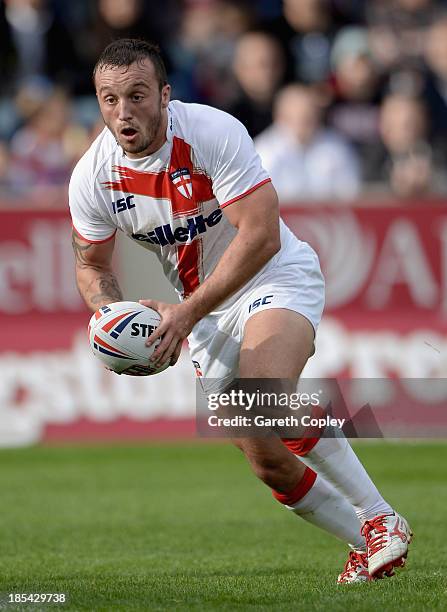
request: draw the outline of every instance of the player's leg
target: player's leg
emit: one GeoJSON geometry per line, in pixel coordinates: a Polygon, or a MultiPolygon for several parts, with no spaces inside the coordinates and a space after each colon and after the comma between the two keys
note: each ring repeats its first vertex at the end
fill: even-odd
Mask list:
{"type": "MultiPolygon", "coordinates": [[[[392,574],[392,568],[403,564],[412,534],[405,519],[396,514],[391,507],[383,498],[345,438],[340,433],[337,437],[316,439],[312,448],[305,444],[305,463],[323,478],[326,486],[330,485],[338,491],[354,509],[358,518],[357,525],[363,522],[363,532],[368,544],[369,571],[371,575],[380,576],[386,571],[392,574]]],[[[245,325],[240,361],[240,377],[289,378],[296,381],[311,353],[313,342],[313,328],[304,317],[292,311],[281,309],[267,309],[252,316],[245,325]]]]}
{"type": "Polygon", "coordinates": [[[289,446],[306,465],[314,470],[343,495],[353,506],[362,526],[362,532],[367,542],[368,564],[370,575],[375,577],[390,576],[394,573],[393,568],[404,566],[412,533],[407,521],[393,510],[381,495],[347,440],[338,428],[329,432],[325,430],[325,437],[310,439],[305,437],[298,446],[294,440],[289,446]]]}
{"type": "MultiPolygon", "coordinates": [[[[346,542],[360,555],[365,554],[365,541],[360,531],[360,525],[351,504],[332,487],[325,482],[323,478],[300,462],[296,458],[285,446],[277,436],[273,435],[267,438],[238,438],[233,440],[234,444],[244,453],[254,473],[268,486],[272,489],[273,496],[288,509],[301,518],[346,542]]],[[[361,573],[365,569],[365,565],[360,568],[361,573]]]]}
{"type": "Polygon", "coordinates": [[[297,454],[305,463],[320,474],[351,503],[362,525],[362,532],[366,539],[368,551],[368,566],[371,576],[380,577],[384,574],[393,576],[393,567],[399,567],[404,565],[410,542],[413,534],[406,520],[394,511],[381,495],[346,439],[340,432],[336,430],[331,437],[321,437],[311,449],[297,454]]]}
{"type": "MultiPolygon", "coordinates": [[[[293,464],[298,460],[282,443],[279,438],[272,435],[267,438],[253,438],[235,439],[235,443],[245,454],[253,470],[273,491],[275,498],[299,516],[337,536],[361,551],[364,546],[364,540],[360,533],[360,524],[352,506],[345,498],[312,470],[300,464],[298,468],[293,464]],[[288,470],[290,477],[285,477],[288,470]]],[[[314,331],[307,319],[291,310],[281,309],[269,309],[256,314],[249,319],[245,326],[240,355],[239,368],[240,378],[275,378],[288,379],[295,386],[298,377],[308,358],[313,351],[314,331]]]]}

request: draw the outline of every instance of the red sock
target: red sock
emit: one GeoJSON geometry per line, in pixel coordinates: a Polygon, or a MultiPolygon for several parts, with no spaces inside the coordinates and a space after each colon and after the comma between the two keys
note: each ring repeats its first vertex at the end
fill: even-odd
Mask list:
{"type": "MultiPolygon", "coordinates": [[[[287,439],[283,438],[281,439],[285,446],[294,454],[298,456],[305,456],[310,452],[320,439],[322,432],[322,430],[317,427],[309,427],[307,433],[308,435],[304,438],[287,439]]],[[[321,418],[327,415],[319,405],[312,408],[312,418],[321,418]]]]}
{"type": "Polygon", "coordinates": [[[272,492],[273,496],[281,503],[288,506],[291,506],[295,504],[309,492],[315,482],[317,475],[312,469],[307,467],[302,477],[294,488],[287,493],[282,493],[273,489],[272,492]]]}

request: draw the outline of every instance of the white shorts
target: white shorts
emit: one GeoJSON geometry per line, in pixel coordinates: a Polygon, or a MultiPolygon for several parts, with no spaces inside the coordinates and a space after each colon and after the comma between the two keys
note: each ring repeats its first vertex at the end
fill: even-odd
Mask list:
{"type": "Polygon", "coordinates": [[[223,392],[238,375],[239,355],[244,333],[245,324],[252,315],[267,309],[287,309],[297,312],[308,319],[316,332],[322,315],[324,304],[324,282],[317,255],[307,243],[296,241],[293,249],[288,249],[277,265],[265,271],[254,286],[244,293],[227,309],[208,315],[196,325],[188,339],[191,357],[197,374],[201,379],[203,389],[206,394],[223,392]]]}

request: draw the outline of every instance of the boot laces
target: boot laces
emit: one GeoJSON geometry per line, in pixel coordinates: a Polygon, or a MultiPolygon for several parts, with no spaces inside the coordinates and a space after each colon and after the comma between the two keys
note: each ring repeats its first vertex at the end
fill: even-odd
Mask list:
{"type": "Polygon", "coordinates": [[[366,521],[362,528],[361,532],[366,541],[369,555],[372,555],[384,548],[387,544],[387,540],[388,530],[384,523],[386,522],[387,515],[380,515],[369,521],[366,521]]]}
{"type": "Polygon", "coordinates": [[[348,559],[344,567],[344,569],[340,577],[342,578],[346,577],[350,577],[351,573],[356,572],[358,568],[367,567],[367,558],[366,553],[363,553],[355,551],[351,551],[349,555],[348,559]]]}

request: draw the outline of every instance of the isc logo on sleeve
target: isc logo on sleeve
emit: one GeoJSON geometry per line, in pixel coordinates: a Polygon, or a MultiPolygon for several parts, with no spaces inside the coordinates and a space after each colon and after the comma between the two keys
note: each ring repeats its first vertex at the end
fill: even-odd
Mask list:
{"type": "Polygon", "coordinates": [[[130,195],[124,198],[120,198],[112,203],[112,208],[114,215],[136,207],[133,201],[135,195],[130,195]]]}

